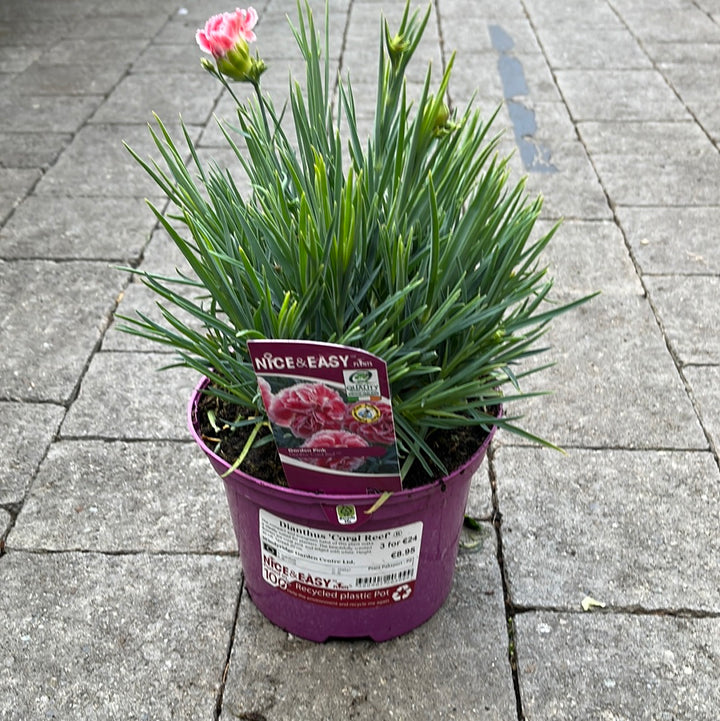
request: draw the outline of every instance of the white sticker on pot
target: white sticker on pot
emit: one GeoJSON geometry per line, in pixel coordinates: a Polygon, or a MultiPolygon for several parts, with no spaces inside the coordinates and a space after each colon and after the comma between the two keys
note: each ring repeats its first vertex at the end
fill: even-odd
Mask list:
{"type": "Polygon", "coordinates": [[[349,532],[317,529],[293,523],[262,509],[259,512],[260,541],[264,581],[281,591],[310,602],[341,608],[367,608],[398,603],[412,596],[416,582],[423,527],[423,522],[418,522],[379,531],[349,532]]]}

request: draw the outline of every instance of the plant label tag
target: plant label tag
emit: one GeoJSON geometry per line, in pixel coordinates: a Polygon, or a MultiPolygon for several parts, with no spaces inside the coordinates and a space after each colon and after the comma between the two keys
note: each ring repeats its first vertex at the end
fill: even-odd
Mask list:
{"type": "Polygon", "coordinates": [[[341,345],[309,341],[285,340],[248,340],[248,349],[289,487],[316,492],[342,494],[360,494],[402,490],[386,362],[380,358],[363,350],[341,345]]]}
{"type": "Polygon", "coordinates": [[[423,532],[423,521],[371,532],[352,532],[320,529],[294,523],[260,508],[259,515],[259,536],[263,578],[266,583],[281,592],[312,603],[338,608],[372,608],[399,604],[414,595],[417,579],[423,532]]]}

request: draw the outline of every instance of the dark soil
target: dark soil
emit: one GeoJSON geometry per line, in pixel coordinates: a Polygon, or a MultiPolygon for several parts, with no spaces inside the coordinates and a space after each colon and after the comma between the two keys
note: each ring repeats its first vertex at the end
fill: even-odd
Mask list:
{"type": "MultiPolygon", "coordinates": [[[[210,395],[202,395],[198,404],[199,432],[205,443],[218,455],[232,465],[241,453],[253,428],[252,425],[237,426],[229,425],[240,419],[247,418],[253,414],[253,410],[229,403],[210,395]],[[215,427],[209,422],[208,411],[213,411],[215,418],[215,427]]],[[[438,429],[427,440],[428,444],[449,470],[458,468],[474,454],[488,435],[482,427],[466,427],[452,430],[438,429]]],[[[249,475],[277,485],[287,485],[275,444],[271,441],[258,445],[257,441],[272,434],[267,428],[261,428],[255,443],[248,453],[240,468],[249,475]]],[[[428,484],[440,477],[441,473],[431,476],[426,473],[419,462],[415,462],[402,483],[405,489],[414,488],[428,484]]]]}

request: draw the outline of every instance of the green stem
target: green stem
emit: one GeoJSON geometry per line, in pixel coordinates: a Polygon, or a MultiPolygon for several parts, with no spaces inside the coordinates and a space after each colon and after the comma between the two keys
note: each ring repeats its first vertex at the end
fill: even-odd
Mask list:
{"type": "Polygon", "coordinates": [[[225,477],[237,469],[245,459],[251,448],[261,427],[265,426],[270,427],[267,422],[261,422],[256,424],[247,440],[241,453],[233,464],[221,477],[225,477]]]}
{"type": "Polygon", "coordinates": [[[271,134],[265,106],[265,102],[260,90],[260,84],[256,81],[251,81],[257,97],[261,112],[264,126],[270,144],[273,145],[273,134],[271,134]]]}

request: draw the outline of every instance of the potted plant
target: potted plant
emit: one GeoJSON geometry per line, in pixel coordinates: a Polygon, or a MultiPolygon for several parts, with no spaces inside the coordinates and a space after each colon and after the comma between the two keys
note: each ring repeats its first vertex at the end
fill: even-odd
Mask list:
{"type": "Polygon", "coordinates": [[[292,82],[289,113],[295,141],[284,126],[286,119],[260,87],[264,61],[250,53],[257,13],[251,8],[212,17],[196,39],[214,58],[202,64],[234,96],[231,81],[251,84],[255,96],[237,104],[238,129],[222,129],[253,189],[242,195],[229,168],[203,167],[187,131],[188,164],[160,119],[152,133],[163,165],[134,156],[172,202],[172,212],[151,209],[188,262],[193,274],[169,278],[134,269],[159,298],[161,322],[141,314],[125,318],[127,331],[175,348],[179,364],[196,369],[203,377],[189,404],[190,431],[224,479],[248,590],[264,615],[295,634],[319,641],[331,636],[369,636],[379,641],[406,632],[433,615],[449,592],[469,484],[497,427],[540,442],[507,410],[522,397],[521,381],[544,366],[532,362],[544,349],[537,344],[552,318],[583,301],[557,306],[547,299],[553,285],[539,259],[555,230],[535,239],[532,234],[542,200],[526,200],[523,184],[510,185],[507,160],[497,157],[497,141],[476,109],[450,110],[445,101],[453,60],[433,90],[430,67],[418,98],[410,101],[404,75],[431,14],[411,13],[408,3],[396,34],[382,23],[374,127],[368,139],[360,136],[351,81],[339,79],[337,98],[331,96],[326,13],[324,52],[309,7],[298,6],[297,26],[290,26],[306,64],[305,90],[292,82]]]}

